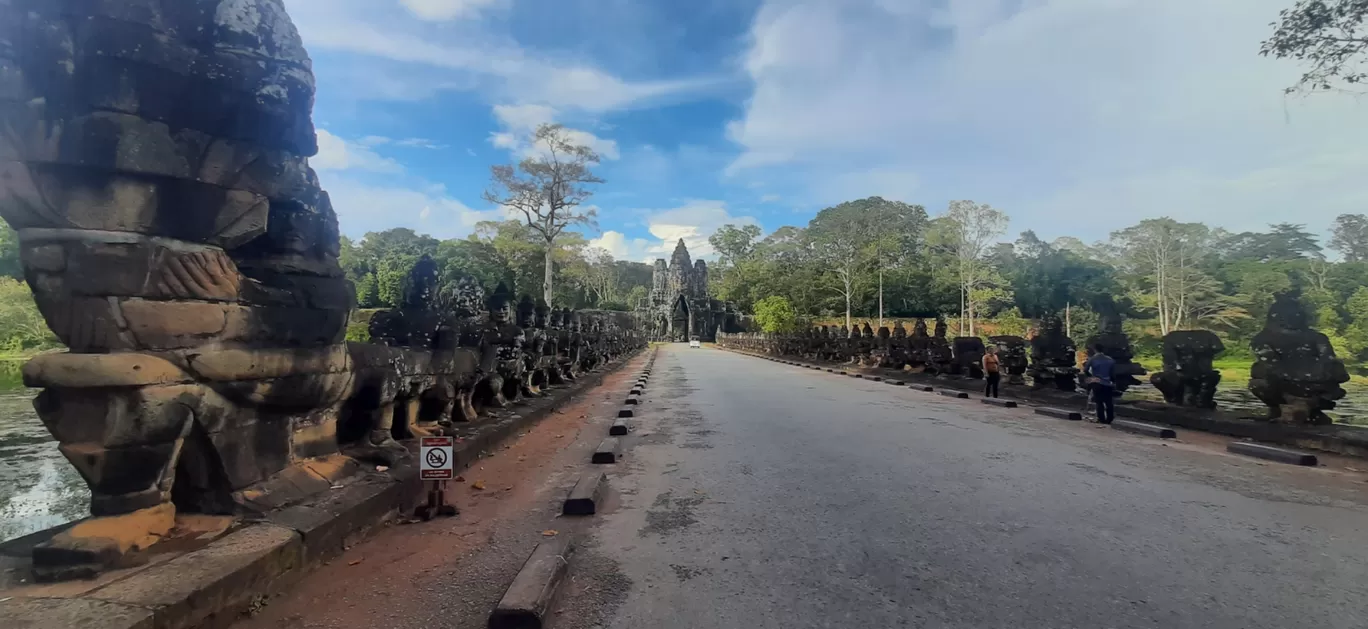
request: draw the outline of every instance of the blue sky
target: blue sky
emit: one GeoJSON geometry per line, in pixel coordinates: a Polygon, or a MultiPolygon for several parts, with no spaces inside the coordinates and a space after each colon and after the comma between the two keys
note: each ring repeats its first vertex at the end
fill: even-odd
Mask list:
{"type": "Polygon", "coordinates": [[[1291,0],[371,0],[284,0],[315,63],[320,154],[312,159],[350,237],[399,225],[444,238],[466,236],[476,222],[502,216],[480,199],[492,164],[514,161],[521,149],[514,139],[544,121],[562,122],[605,156],[597,196],[600,230],[586,235],[621,259],[667,257],[676,239],[685,238],[695,255],[711,255],[705,239],[721,224],[754,222],[767,232],[786,224],[802,224],[824,206],[873,194],[924,205],[935,215],[953,198],[990,203],[1012,217],[1008,239],[1029,228],[1048,238],[1071,234],[1092,242],[1143,218],[1167,215],[1242,231],[1288,220],[1322,233],[1340,212],[1368,212],[1368,101],[1351,95],[1283,96],[1299,68],[1257,55],[1270,23],[1291,0]]]}

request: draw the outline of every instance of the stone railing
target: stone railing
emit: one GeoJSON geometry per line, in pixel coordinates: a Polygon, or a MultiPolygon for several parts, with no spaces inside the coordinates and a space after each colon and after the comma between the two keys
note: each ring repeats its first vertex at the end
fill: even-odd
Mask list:
{"type": "MultiPolygon", "coordinates": [[[[718,334],[719,346],[752,352],[935,375],[982,377],[980,362],[988,348],[978,336],[947,339],[945,325],[938,321],[932,336],[923,320],[917,320],[910,335],[898,321],[892,329],[872,330],[869,324],[851,329],[820,327],[793,334],[718,334]]],[[[1350,378],[1324,334],[1308,328],[1306,314],[1295,294],[1281,294],[1270,309],[1267,325],[1250,343],[1257,358],[1251,370],[1250,391],[1269,406],[1268,420],[1299,425],[1329,425],[1332,419],[1325,414],[1346,392],[1339,386],[1350,378]]],[[[1069,393],[1085,388],[1074,341],[1064,334],[1058,319],[1046,318],[1041,333],[1029,340],[1014,336],[991,336],[989,345],[997,351],[1008,385],[1026,384],[1029,375],[1031,390],[1069,393]]],[[[1213,366],[1213,360],[1225,347],[1212,331],[1172,331],[1163,338],[1163,369],[1149,378],[1172,406],[1211,410],[1216,406],[1213,398],[1222,375],[1213,366]]],[[[1114,360],[1113,379],[1118,394],[1141,381],[1136,378],[1148,372],[1133,360],[1133,353],[1118,316],[1113,314],[1102,317],[1102,330],[1085,344],[1089,352],[1097,347],[1114,360]]]]}

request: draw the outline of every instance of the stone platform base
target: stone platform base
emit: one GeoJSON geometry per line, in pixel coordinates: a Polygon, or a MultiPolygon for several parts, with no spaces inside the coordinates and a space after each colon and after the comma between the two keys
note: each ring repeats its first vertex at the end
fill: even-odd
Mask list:
{"type": "MultiPolygon", "coordinates": [[[[415,466],[406,464],[379,473],[372,465],[338,483],[343,486],[294,505],[264,513],[255,521],[239,521],[211,542],[162,549],[140,566],[107,572],[94,579],[35,585],[30,577],[32,548],[76,524],[68,524],[0,544],[0,617],[4,626],[26,629],[177,629],[226,627],[260,601],[361,540],[386,521],[414,508],[425,491],[415,466]]],[[[530,400],[469,426],[458,426],[455,457],[458,473],[501,444],[599,383],[607,375],[632,359],[635,353],[580,377],[571,385],[550,390],[548,397],[530,400]]]]}

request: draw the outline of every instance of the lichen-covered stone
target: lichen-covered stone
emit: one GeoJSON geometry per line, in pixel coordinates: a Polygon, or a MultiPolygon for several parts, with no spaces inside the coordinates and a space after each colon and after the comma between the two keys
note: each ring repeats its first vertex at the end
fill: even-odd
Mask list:
{"type": "Polygon", "coordinates": [[[1310,328],[1307,314],[1296,294],[1286,293],[1277,296],[1269,311],[1265,327],[1250,341],[1256,360],[1251,369],[1250,391],[1269,406],[1269,419],[1294,423],[1328,424],[1332,421],[1324,412],[1336,407],[1335,401],[1344,397],[1346,392],[1340,385],[1349,380],[1349,374],[1325,335],[1310,328]]]}
{"type": "Polygon", "coordinates": [[[1215,408],[1214,396],[1222,374],[1213,367],[1213,359],[1226,349],[1219,337],[1212,332],[1203,330],[1171,331],[1163,337],[1163,371],[1153,374],[1150,379],[1151,383],[1162,392],[1167,403],[1198,408],[1215,408]]]}

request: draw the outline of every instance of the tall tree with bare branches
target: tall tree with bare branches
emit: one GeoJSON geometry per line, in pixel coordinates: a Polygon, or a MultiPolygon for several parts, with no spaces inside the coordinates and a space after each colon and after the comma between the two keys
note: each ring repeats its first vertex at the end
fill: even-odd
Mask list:
{"type": "Polygon", "coordinates": [[[593,194],[587,186],[605,182],[591,171],[600,161],[600,156],[589,147],[576,142],[572,131],[558,124],[541,124],[528,140],[528,155],[516,165],[496,165],[491,168],[491,186],[484,194],[485,200],[521,214],[529,227],[545,241],[543,297],[548,304],[553,304],[554,270],[553,258],[555,241],[567,227],[574,225],[595,225],[596,211],[582,206],[593,194]]]}

